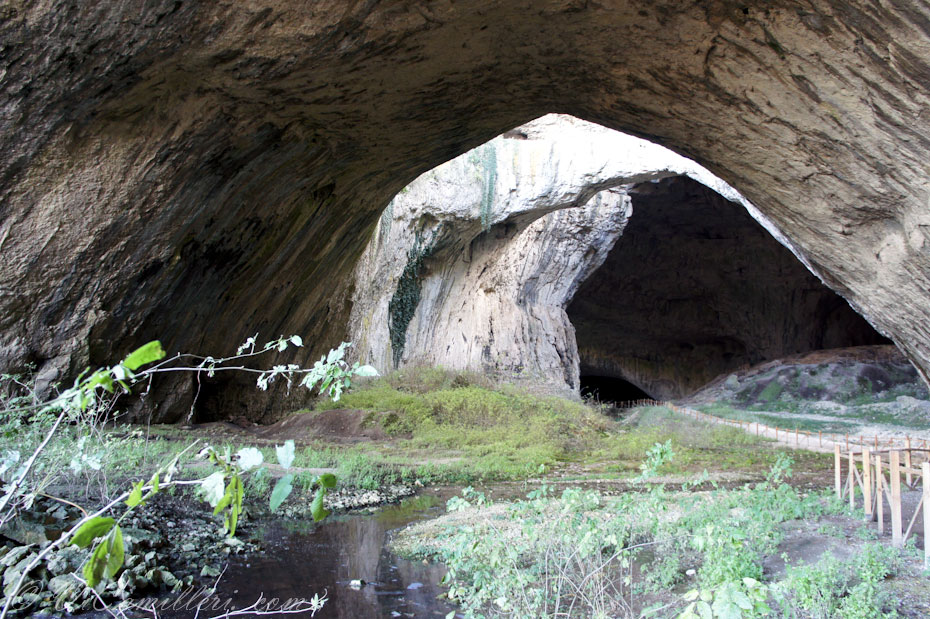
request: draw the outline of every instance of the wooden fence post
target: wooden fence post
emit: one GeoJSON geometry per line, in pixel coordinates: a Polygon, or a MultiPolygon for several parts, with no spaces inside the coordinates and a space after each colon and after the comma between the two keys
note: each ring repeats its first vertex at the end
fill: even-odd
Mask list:
{"type": "Polygon", "coordinates": [[[922,467],[923,501],[923,508],[924,542],[925,556],[924,569],[930,569],[930,462],[923,462],[922,467]]]}
{"type": "Polygon", "coordinates": [[[855,490],[856,486],[855,475],[855,460],[853,451],[849,451],[848,456],[848,464],[849,468],[848,475],[849,499],[849,506],[851,511],[855,509],[855,490]]]}
{"type": "Polygon", "coordinates": [[[871,471],[872,467],[871,458],[871,452],[869,448],[864,447],[862,460],[863,464],[863,491],[864,511],[865,517],[868,521],[872,521],[872,486],[871,471]]]}
{"type": "Polygon", "coordinates": [[[905,445],[906,449],[905,454],[905,462],[904,464],[906,468],[906,483],[909,488],[913,486],[913,482],[911,470],[912,465],[912,461],[910,449],[911,449],[911,444],[910,437],[906,435],[905,441],[905,445]]]}
{"type": "Polygon", "coordinates": [[[900,476],[900,452],[896,450],[892,450],[890,456],[891,509],[892,533],[892,543],[894,547],[899,547],[903,546],[902,531],[901,479],[900,476]]]}
{"type": "Polygon", "coordinates": [[[875,458],[876,474],[877,513],[877,522],[879,536],[884,533],[884,502],[885,498],[884,491],[884,478],[882,470],[882,463],[881,454],[876,454],[875,458]]]}
{"type": "Polygon", "coordinates": [[[841,462],[842,464],[841,455],[841,449],[839,444],[834,444],[835,485],[836,499],[841,501],[842,495],[842,491],[841,462]]]}

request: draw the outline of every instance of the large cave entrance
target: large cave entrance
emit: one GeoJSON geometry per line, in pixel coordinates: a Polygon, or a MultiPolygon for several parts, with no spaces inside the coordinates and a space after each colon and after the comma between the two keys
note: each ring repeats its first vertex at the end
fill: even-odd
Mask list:
{"type": "MultiPolygon", "coordinates": [[[[821,349],[889,343],[844,300],[815,277],[738,204],[729,201],[707,187],[683,176],[635,185],[631,193],[633,212],[625,229],[603,264],[582,283],[566,310],[575,328],[582,376],[619,379],[658,399],[671,399],[687,395],[722,373],[787,355],[821,349]]],[[[630,399],[624,386],[616,388],[622,399],[630,399]]],[[[602,401],[607,390],[600,386],[602,401]]]]}

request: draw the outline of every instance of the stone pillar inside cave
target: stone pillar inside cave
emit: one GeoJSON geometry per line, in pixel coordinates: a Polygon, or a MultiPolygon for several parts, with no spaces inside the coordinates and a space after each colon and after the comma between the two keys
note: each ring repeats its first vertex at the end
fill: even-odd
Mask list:
{"type": "Polygon", "coordinates": [[[659,400],[684,397],[722,373],[787,355],[814,350],[883,343],[889,343],[842,298],[824,285],[749,215],[743,206],[729,201],[703,185],[683,176],[635,185],[631,192],[633,211],[625,230],[602,265],[583,282],[566,310],[575,329],[583,384],[588,376],[626,381],[659,400]]]}

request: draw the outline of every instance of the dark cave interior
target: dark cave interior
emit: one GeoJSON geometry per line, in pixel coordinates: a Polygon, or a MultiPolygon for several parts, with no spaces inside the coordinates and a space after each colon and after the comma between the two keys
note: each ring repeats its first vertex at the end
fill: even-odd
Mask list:
{"type": "Polygon", "coordinates": [[[809,272],[789,250],[777,242],[741,205],[730,201],[688,177],[674,177],[635,186],[632,193],[633,212],[624,231],[603,264],[582,283],[566,310],[575,328],[582,376],[622,379],[660,400],[684,397],[723,373],[791,355],[815,350],[890,343],[840,297],[809,272]]]}

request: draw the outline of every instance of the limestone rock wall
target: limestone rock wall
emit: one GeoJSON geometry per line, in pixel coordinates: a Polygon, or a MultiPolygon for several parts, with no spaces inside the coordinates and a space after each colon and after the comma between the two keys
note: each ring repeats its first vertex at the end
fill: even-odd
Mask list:
{"type": "MultiPolygon", "coordinates": [[[[704,164],[748,197],[818,273],[903,349],[925,377],[930,376],[930,222],[927,156],[930,145],[930,62],[930,8],[915,0],[887,3],[829,0],[682,3],[676,0],[491,0],[375,2],[253,0],[231,3],[125,0],[32,2],[13,0],[0,4],[0,363],[7,370],[32,362],[47,376],[70,377],[86,364],[113,360],[144,340],[160,337],[169,349],[224,354],[251,334],[301,333],[310,345],[294,361],[305,362],[344,337],[353,270],[385,205],[416,176],[530,119],[556,110],[655,140],[704,164]]],[[[262,417],[277,408],[275,398],[216,385],[226,402],[199,401],[220,415],[262,417]]],[[[163,420],[187,413],[189,399],[158,413],[163,420]]]]}
{"type": "Polygon", "coordinates": [[[547,386],[553,390],[577,394],[579,369],[575,330],[564,311],[581,283],[602,264],[622,232],[630,213],[630,185],[686,173],[737,198],[735,191],[692,162],[653,144],[568,117],[551,115],[518,128],[423,175],[399,193],[387,208],[357,270],[349,332],[363,361],[391,369],[408,365],[434,365],[478,371],[547,386]]]}

